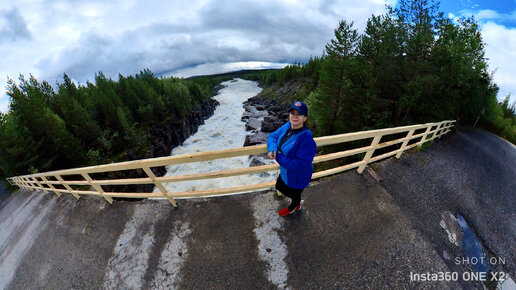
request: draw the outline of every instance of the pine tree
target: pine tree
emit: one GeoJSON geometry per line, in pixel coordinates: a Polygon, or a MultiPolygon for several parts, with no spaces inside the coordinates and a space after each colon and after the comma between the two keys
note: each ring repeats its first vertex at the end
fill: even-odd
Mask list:
{"type": "Polygon", "coordinates": [[[337,124],[337,116],[349,108],[343,108],[344,105],[350,103],[352,97],[351,93],[353,84],[351,82],[346,71],[352,63],[351,59],[356,56],[358,49],[359,38],[357,30],[353,28],[353,23],[348,23],[345,21],[341,21],[338,28],[334,31],[335,37],[330,43],[326,45],[326,55],[322,64],[318,89],[309,96],[308,101],[313,108],[316,127],[319,135],[331,135],[339,131],[345,130],[345,128],[336,129],[341,124],[337,124]]]}

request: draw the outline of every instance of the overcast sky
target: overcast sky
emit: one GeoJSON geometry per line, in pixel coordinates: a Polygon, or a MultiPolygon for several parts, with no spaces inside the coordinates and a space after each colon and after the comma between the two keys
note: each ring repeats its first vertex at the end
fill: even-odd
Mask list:
{"type": "MultiPolygon", "coordinates": [[[[119,73],[126,75],[134,74],[147,67],[157,74],[167,72],[180,76],[204,73],[213,73],[243,67],[280,67],[287,63],[305,61],[311,56],[321,56],[326,43],[333,37],[333,32],[340,20],[355,21],[355,27],[362,31],[368,18],[373,14],[385,13],[385,3],[395,4],[395,0],[289,0],[277,1],[264,0],[254,1],[234,0],[144,1],[122,0],[102,1],[54,0],[0,0],[0,86],[5,89],[7,77],[17,79],[20,73],[25,75],[34,74],[39,81],[46,80],[53,84],[62,80],[63,73],[67,73],[72,79],[83,84],[88,80],[93,80],[95,72],[102,71],[109,77],[117,79],[119,73]]],[[[516,70],[516,0],[479,1],[467,0],[446,0],[441,4],[442,10],[450,17],[476,15],[482,29],[491,71],[496,69],[495,81],[501,87],[499,99],[511,91],[516,95],[516,81],[514,77],[516,70]]],[[[0,93],[0,111],[6,112],[8,108],[8,98],[3,89],[0,93]]]]}

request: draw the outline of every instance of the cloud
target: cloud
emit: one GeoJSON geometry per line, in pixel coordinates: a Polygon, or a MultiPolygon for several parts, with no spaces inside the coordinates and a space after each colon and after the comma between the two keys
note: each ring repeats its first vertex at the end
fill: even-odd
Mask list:
{"type": "Polygon", "coordinates": [[[0,112],[7,112],[7,109],[9,105],[9,99],[6,95],[5,97],[0,97],[0,112]]]}
{"type": "Polygon", "coordinates": [[[514,77],[516,74],[516,67],[514,63],[516,59],[516,28],[509,28],[492,22],[488,22],[482,25],[482,36],[487,45],[486,48],[486,56],[490,65],[490,70],[495,70],[494,81],[499,85],[500,89],[498,96],[498,100],[502,100],[507,94],[511,93],[511,101],[515,101],[516,99],[514,95],[516,92],[516,80],[514,77]]]}
{"type": "Polygon", "coordinates": [[[20,13],[19,9],[16,7],[14,7],[9,10],[4,10],[0,11],[0,43],[11,41],[22,40],[29,40],[33,38],[28,28],[25,20],[20,13]]]}
{"type": "MultiPolygon", "coordinates": [[[[459,14],[460,17],[468,17],[473,16],[480,26],[483,40],[486,44],[485,55],[488,60],[490,70],[494,72],[494,81],[499,87],[499,92],[497,97],[499,101],[503,100],[508,94],[511,94],[510,102],[516,102],[516,80],[514,77],[516,74],[516,67],[513,65],[516,61],[516,10],[508,13],[500,13],[496,11],[488,9],[474,11],[470,10],[462,10],[459,14]]],[[[453,14],[449,16],[455,18],[453,14]]]]}
{"type": "MultiPolygon", "coordinates": [[[[373,14],[385,13],[386,0],[363,0],[358,6],[355,0],[316,0],[312,1],[290,0],[203,0],[139,1],[133,0],[95,1],[45,0],[38,1],[18,0],[15,7],[0,13],[2,32],[10,38],[16,37],[17,42],[0,42],[0,54],[3,58],[0,74],[0,87],[5,87],[6,75],[16,79],[20,73],[27,75],[32,74],[41,81],[46,80],[52,84],[62,80],[63,73],[67,73],[71,78],[83,84],[88,80],[92,80],[96,72],[103,71],[106,76],[116,79],[119,73],[125,75],[134,74],[146,68],[158,73],[174,71],[207,63],[218,64],[229,62],[252,62],[289,63],[307,60],[311,56],[321,56],[326,43],[333,38],[333,32],[340,20],[354,21],[356,28],[363,32],[367,19],[373,14]]],[[[0,111],[6,111],[6,95],[0,94],[0,111]]],[[[200,69],[210,67],[200,65],[200,69]]]]}

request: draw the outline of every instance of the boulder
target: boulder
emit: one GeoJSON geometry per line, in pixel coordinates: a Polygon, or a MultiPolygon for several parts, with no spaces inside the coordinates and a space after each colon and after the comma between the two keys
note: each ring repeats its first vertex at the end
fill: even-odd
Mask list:
{"type": "Polygon", "coordinates": [[[249,167],[259,166],[267,164],[262,160],[268,158],[267,155],[268,154],[259,154],[261,155],[250,156],[250,163],[249,167]]]}
{"type": "Polygon", "coordinates": [[[250,135],[247,135],[245,139],[244,146],[251,146],[261,144],[265,144],[267,143],[267,139],[269,134],[267,133],[262,132],[258,132],[258,133],[250,135]]]}
{"type": "Polygon", "coordinates": [[[274,122],[269,122],[263,121],[261,124],[261,131],[264,132],[274,132],[276,130],[274,122]]]}
{"type": "Polygon", "coordinates": [[[246,131],[256,131],[260,130],[262,123],[259,119],[255,118],[250,118],[246,123],[246,131]]]}
{"type": "Polygon", "coordinates": [[[277,117],[272,115],[268,115],[270,116],[265,116],[263,120],[263,122],[270,123],[274,123],[277,119],[277,117]]]}

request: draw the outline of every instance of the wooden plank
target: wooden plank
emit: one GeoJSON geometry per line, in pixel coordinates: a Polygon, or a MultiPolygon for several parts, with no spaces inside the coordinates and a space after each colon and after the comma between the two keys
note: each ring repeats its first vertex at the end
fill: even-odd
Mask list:
{"type": "Polygon", "coordinates": [[[16,177],[11,177],[10,179],[9,177],[11,185],[21,187],[17,184],[16,179],[16,177]]]}
{"type": "MultiPolygon", "coordinates": [[[[176,198],[203,197],[208,197],[219,196],[238,193],[252,192],[254,191],[273,188],[275,184],[275,181],[271,182],[261,183],[259,184],[242,186],[229,188],[223,188],[211,190],[196,191],[180,192],[169,192],[168,196],[176,198]]],[[[112,197],[140,198],[154,198],[163,197],[161,193],[126,193],[106,192],[105,194],[112,197]]]]}
{"type": "Polygon", "coordinates": [[[312,175],[312,180],[339,173],[358,167],[366,163],[367,162],[361,161],[354,163],[326,170],[317,172],[312,175]]]}
{"type": "Polygon", "coordinates": [[[104,195],[105,193],[101,186],[96,184],[92,184],[91,182],[93,181],[91,177],[86,173],[82,173],[81,175],[95,188],[98,193],[102,196],[111,204],[113,203],[113,199],[108,195],[104,195]]]}
{"type": "Polygon", "coordinates": [[[427,124],[417,125],[413,125],[400,127],[381,129],[365,131],[350,133],[328,136],[315,138],[317,146],[323,146],[330,145],[371,138],[405,132],[412,129],[416,130],[419,129],[424,128],[433,123],[429,123],[427,124]]]}
{"type": "MultiPolygon", "coordinates": [[[[71,169],[48,172],[42,174],[51,175],[59,174],[60,175],[71,175],[87,173],[87,174],[114,171],[118,171],[135,169],[139,169],[143,167],[154,167],[188,163],[214,160],[218,159],[235,157],[247,155],[253,155],[267,153],[267,149],[265,144],[259,145],[219,150],[194,153],[175,156],[143,159],[139,160],[108,164],[71,169]]],[[[36,174],[35,176],[39,176],[40,174],[36,174]]]]}
{"type": "Polygon", "coordinates": [[[51,188],[54,193],[56,193],[56,194],[59,198],[61,195],[62,194],[58,191],[56,189],[53,185],[48,183],[49,182],[46,178],[45,176],[41,176],[42,180],[51,188]]]}
{"type": "Polygon", "coordinates": [[[439,123],[436,129],[435,129],[431,139],[432,140],[434,139],[437,133],[443,124],[444,123],[440,123],[440,125],[439,123]]]}
{"type": "Polygon", "coordinates": [[[365,167],[368,163],[374,153],[374,152],[378,145],[380,140],[381,140],[382,136],[376,136],[375,138],[374,136],[371,146],[373,148],[368,151],[367,152],[363,159],[364,163],[357,169],[358,173],[361,174],[365,168],[365,167]]]}
{"type": "Polygon", "coordinates": [[[21,179],[23,183],[25,188],[33,188],[33,184],[32,186],[28,181],[28,177],[22,177],[21,179]]]}
{"type": "Polygon", "coordinates": [[[32,177],[31,179],[35,182],[40,189],[41,190],[45,192],[46,193],[48,193],[48,190],[39,182],[38,177],[32,177]]]}
{"type": "Polygon", "coordinates": [[[79,196],[79,195],[73,192],[74,191],[63,179],[60,175],[56,175],[54,176],[69,192],[70,193],[77,199],[81,198],[79,196]]]}
{"type": "Polygon", "coordinates": [[[17,177],[16,180],[17,178],[17,182],[20,187],[20,188],[24,188],[25,186],[25,185],[21,177],[17,177]]]}
{"type": "Polygon", "coordinates": [[[15,185],[19,187],[20,189],[21,187],[22,186],[18,183],[17,178],[18,177],[12,177],[11,179],[14,184],[15,185]]]}
{"type": "Polygon", "coordinates": [[[275,164],[269,165],[264,165],[252,167],[226,170],[196,174],[185,175],[173,176],[159,177],[155,179],[164,183],[169,182],[173,182],[186,181],[208,179],[219,178],[235,176],[247,174],[252,174],[265,172],[279,169],[279,165],[275,164]]]}
{"type": "MultiPolygon", "coordinates": [[[[417,139],[417,138],[421,137],[427,133],[423,132],[416,135],[411,135],[410,138],[408,137],[409,136],[398,139],[378,144],[377,148],[375,149],[378,149],[390,146],[395,144],[405,142],[403,141],[408,141],[408,142],[413,139],[417,139]]],[[[430,133],[434,132],[432,131],[428,132],[430,133]]]]}
{"type": "Polygon", "coordinates": [[[401,147],[400,146],[401,151],[397,153],[396,157],[398,160],[401,156],[401,155],[405,150],[408,143],[411,139],[412,136],[415,131],[416,130],[410,130],[407,135],[405,139],[406,139],[403,143],[401,147]]]}
{"type": "Polygon", "coordinates": [[[426,138],[430,131],[432,126],[429,126],[421,138],[421,140],[418,144],[417,142],[418,146],[422,146],[424,142],[425,143],[427,141],[426,138]]]}
{"type": "Polygon", "coordinates": [[[149,167],[143,167],[143,169],[150,179],[154,181],[155,186],[158,188],[165,198],[167,198],[170,203],[175,207],[177,207],[177,204],[175,200],[167,195],[167,191],[160,181],[156,181],[156,177],[149,167]]]}
{"type": "Polygon", "coordinates": [[[401,148],[387,153],[385,153],[381,155],[375,156],[375,157],[370,159],[368,163],[373,163],[375,162],[383,159],[394,155],[400,152],[402,152],[402,150],[401,148]]]}
{"type": "MultiPolygon", "coordinates": [[[[89,191],[77,190],[73,190],[72,192],[79,195],[89,195],[102,196],[101,194],[96,191],[89,191]]],[[[71,193],[66,189],[54,189],[57,191],[61,193],[71,193]]]]}
{"type": "Polygon", "coordinates": [[[363,147],[355,149],[348,150],[340,152],[332,153],[315,157],[313,162],[314,164],[345,157],[354,155],[366,152],[374,147],[368,146],[365,147],[363,147]]]}

